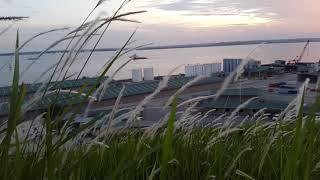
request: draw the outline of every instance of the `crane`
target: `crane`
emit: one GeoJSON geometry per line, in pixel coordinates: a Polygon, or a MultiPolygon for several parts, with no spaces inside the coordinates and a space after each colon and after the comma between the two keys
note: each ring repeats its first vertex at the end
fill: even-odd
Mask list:
{"type": "Polygon", "coordinates": [[[300,62],[302,59],[306,51],[310,44],[310,40],[308,40],[299,56],[298,56],[293,60],[289,61],[288,64],[293,65],[299,63],[300,63],[300,62]]]}

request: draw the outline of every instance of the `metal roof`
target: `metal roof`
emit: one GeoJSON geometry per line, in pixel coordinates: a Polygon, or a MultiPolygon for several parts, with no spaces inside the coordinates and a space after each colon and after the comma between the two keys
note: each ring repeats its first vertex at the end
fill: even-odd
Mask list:
{"type": "MultiPolygon", "coordinates": [[[[148,94],[154,92],[158,86],[161,80],[153,80],[151,81],[146,81],[135,83],[123,83],[115,82],[110,84],[110,85],[106,90],[103,96],[102,95],[102,100],[106,100],[113,99],[117,98],[124,84],[125,90],[123,96],[131,96],[144,94],[148,94]]],[[[56,97],[57,99],[57,104],[61,106],[67,106],[77,104],[83,100],[84,96],[80,96],[75,94],[63,93],[60,92],[59,96],[55,96],[55,94],[47,96],[44,98],[33,107],[32,110],[40,110],[40,109],[44,110],[50,105],[55,102],[56,97]]],[[[74,80],[69,80],[62,83],[62,87],[65,89],[68,88],[82,87],[85,83],[89,86],[95,85],[96,78],[86,78],[88,79],[74,80]]],[[[164,90],[169,90],[181,88],[184,85],[193,79],[192,77],[184,77],[175,77],[169,80],[168,85],[164,90]]],[[[214,83],[218,83],[223,81],[223,78],[215,77],[209,77],[197,82],[193,85],[200,85],[214,83]]],[[[0,115],[4,115],[8,114],[9,107],[8,103],[2,103],[0,106],[0,115]]],[[[30,84],[31,88],[29,88],[30,91],[38,89],[40,84],[36,84],[31,86],[30,84]]],[[[53,85],[57,87],[59,82],[54,82],[53,85]]],[[[0,91],[6,88],[0,88],[0,91]]]]}
{"type": "MultiPolygon", "coordinates": [[[[273,101],[262,99],[256,99],[252,101],[244,108],[242,109],[252,109],[259,110],[265,108],[269,110],[282,110],[286,108],[288,104],[282,101],[273,101]]],[[[240,98],[239,100],[228,100],[224,99],[222,100],[216,100],[218,101],[212,100],[206,100],[201,103],[200,103],[199,107],[205,108],[216,109],[214,108],[221,109],[227,109],[225,108],[231,109],[235,109],[240,105],[246,101],[244,101],[240,102],[240,98]]]]}
{"type": "MultiPolygon", "coordinates": [[[[98,78],[81,78],[83,79],[73,80],[58,81],[50,83],[50,86],[52,86],[51,90],[62,89],[79,88],[85,86],[83,85],[92,86],[97,82],[98,78]]],[[[37,83],[35,84],[26,84],[26,93],[30,94],[34,93],[38,90],[44,85],[45,88],[46,84],[42,83],[37,83]]],[[[9,96],[11,91],[11,87],[9,86],[7,87],[0,87],[0,97],[3,96],[9,96]]],[[[106,80],[107,77],[105,77],[101,80],[106,80]]]]}
{"type": "Polygon", "coordinates": [[[274,69],[268,66],[260,66],[260,67],[252,69],[247,70],[248,73],[254,73],[269,72],[274,72],[274,69]]]}
{"type": "MultiPolygon", "coordinates": [[[[237,88],[231,89],[227,89],[220,95],[223,96],[241,96],[239,95],[244,96],[259,96],[263,94],[263,91],[260,89],[251,87],[249,88],[243,88],[241,89],[237,88]]],[[[218,91],[216,90],[212,90],[212,94],[214,94],[218,91]]]]}

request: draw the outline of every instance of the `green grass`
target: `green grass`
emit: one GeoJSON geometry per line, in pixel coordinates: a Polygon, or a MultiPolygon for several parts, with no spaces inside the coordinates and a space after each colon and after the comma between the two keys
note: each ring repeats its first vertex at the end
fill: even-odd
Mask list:
{"type": "MultiPolygon", "coordinates": [[[[115,136],[107,143],[91,145],[90,150],[85,144],[70,150],[62,148],[54,152],[51,151],[50,137],[46,137],[47,142],[45,154],[26,153],[19,156],[19,161],[14,158],[17,154],[11,154],[7,167],[8,179],[14,179],[18,173],[26,179],[41,179],[45,177],[56,179],[147,179],[151,176],[155,179],[210,179],[214,177],[218,179],[250,179],[249,177],[257,179],[320,179],[320,169],[315,169],[320,160],[319,148],[320,144],[319,138],[306,139],[302,142],[303,150],[295,149],[297,138],[294,133],[296,126],[292,124],[282,124],[282,128],[276,127],[277,138],[273,137],[274,129],[270,128],[257,131],[246,132],[249,128],[244,128],[219,139],[208,148],[208,142],[220,132],[216,129],[194,129],[188,136],[184,130],[180,130],[171,135],[170,127],[166,132],[166,136],[162,136],[162,130],[154,137],[141,137],[142,132],[124,132],[115,136]],[[292,155],[299,152],[297,157],[292,155]]],[[[316,132],[320,132],[320,125],[316,124],[313,128],[316,132]]],[[[306,129],[302,132],[307,133],[311,129],[306,129]]]]}

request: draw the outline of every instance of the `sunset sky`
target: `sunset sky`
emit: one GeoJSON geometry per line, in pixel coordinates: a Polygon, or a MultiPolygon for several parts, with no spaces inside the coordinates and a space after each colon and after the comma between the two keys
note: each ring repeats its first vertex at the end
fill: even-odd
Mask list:
{"type": "MultiPolygon", "coordinates": [[[[123,23],[114,23],[101,46],[106,47],[110,47],[119,46],[129,35],[136,27],[139,27],[136,39],[145,42],[151,42],[157,45],[210,42],[241,40],[262,39],[292,38],[307,37],[320,37],[320,25],[318,21],[320,17],[320,1],[316,0],[202,0],[134,0],[121,12],[141,10],[147,10],[148,12],[142,15],[136,16],[132,16],[131,19],[142,21],[142,24],[123,23]]],[[[0,0],[0,16],[31,16],[28,20],[14,23],[12,29],[0,38],[0,44],[1,52],[12,48],[15,30],[19,28],[22,37],[26,38],[38,32],[52,28],[68,26],[69,27],[75,27],[80,24],[85,17],[98,1],[95,0],[0,0]]],[[[93,17],[95,17],[103,12],[110,15],[120,4],[120,0],[111,0],[104,3],[93,17]]],[[[40,48],[45,43],[43,39],[32,43],[32,48],[40,48]]],[[[44,39],[48,41],[60,37],[63,32],[56,33],[44,39]]],[[[0,22],[0,31],[12,23],[7,22],[0,22]]]]}

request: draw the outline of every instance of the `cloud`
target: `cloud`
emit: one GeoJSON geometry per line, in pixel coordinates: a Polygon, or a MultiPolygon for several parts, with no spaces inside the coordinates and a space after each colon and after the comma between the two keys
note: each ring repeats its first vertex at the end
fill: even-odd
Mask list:
{"type": "Polygon", "coordinates": [[[271,11],[270,7],[271,3],[265,0],[260,0],[258,1],[254,0],[250,0],[242,1],[240,4],[238,0],[181,0],[177,0],[161,4],[154,4],[150,2],[149,7],[154,7],[166,11],[187,11],[196,15],[219,15],[250,14],[254,13],[260,15],[271,11]]]}

